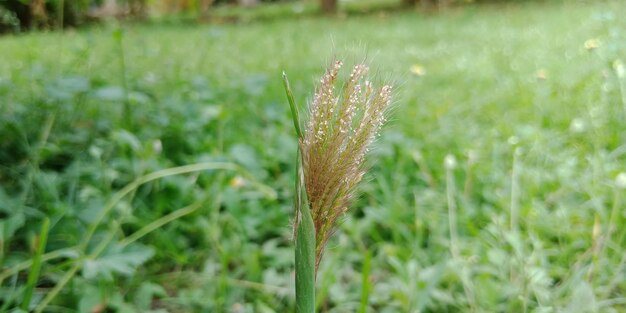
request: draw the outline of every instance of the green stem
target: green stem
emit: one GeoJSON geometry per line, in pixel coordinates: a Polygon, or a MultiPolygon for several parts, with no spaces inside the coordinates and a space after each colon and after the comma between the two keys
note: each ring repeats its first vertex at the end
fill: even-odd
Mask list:
{"type": "Polygon", "coordinates": [[[151,232],[158,229],[163,226],[177,219],[193,212],[200,208],[204,201],[200,200],[190,205],[177,210],[152,222],[119,242],[120,247],[126,246],[136,241],[151,232]]]}
{"type": "Polygon", "coordinates": [[[361,296],[361,301],[360,306],[359,313],[367,313],[369,298],[371,287],[369,279],[371,259],[371,253],[366,247],[364,254],[364,258],[362,271],[361,296]]]}
{"type": "MultiPolygon", "coordinates": [[[[4,279],[21,271],[29,268],[33,265],[33,261],[34,260],[30,259],[16,264],[12,267],[7,269],[0,273],[0,285],[4,279]]],[[[45,262],[66,256],[71,253],[75,247],[69,248],[64,248],[47,253],[42,255],[41,262],[45,262]]]]}
{"type": "Polygon", "coordinates": [[[38,281],[41,267],[42,256],[46,246],[48,234],[49,224],[49,219],[45,218],[42,225],[40,234],[38,242],[37,250],[33,260],[33,264],[30,272],[28,276],[27,284],[21,307],[22,310],[27,311],[29,310],[31,300],[34,288],[38,281]]]}
{"type": "MultiPolygon", "coordinates": [[[[316,236],[315,229],[308,203],[301,164],[300,150],[298,147],[296,161],[295,194],[295,274],[296,300],[296,313],[315,313],[315,281],[316,271],[315,264],[316,236]]],[[[292,114],[293,123],[299,140],[302,140],[303,136],[300,128],[299,115],[286,73],[283,72],[283,81],[292,114]]]]}
{"type": "Polygon", "coordinates": [[[124,48],[124,30],[120,25],[119,28],[114,31],[113,35],[117,45],[118,51],[119,67],[124,99],[124,125],[127,129],[132,130],[133,128],[132,110],[130,102],[128,86],[128,81],[126,75],[125,51],[124,48]]]}
{"type": "Polygon", "coordinates": [[[311,213],[307,206],[300,206],[300,220],[297,231],[295,254],[295,264],[296,270],[295,274],[296,292],[296,313],[315,313],[315,231],[311,213]]]}
{"type": "Polygon", "coordinates": [[[34,311],[36,313],[41,313],[47,307],[48,303],[52,301],[59,293],[62,289],[74,276],[80,268],[82,261],[77,261],[72,267],[61,279],[57,284],[46,296],[39,304],[34,311]]]}

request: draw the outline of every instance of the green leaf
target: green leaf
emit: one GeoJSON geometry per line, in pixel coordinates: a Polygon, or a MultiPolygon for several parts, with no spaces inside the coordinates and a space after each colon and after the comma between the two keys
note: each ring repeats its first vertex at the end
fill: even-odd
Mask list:
{"type": "Polygon", "coordinates": [[[88,285],[81,288],[80,298],[78,306],[78,312],[82,313],[86,313],[97,312],[100,307],[104,307],[102,301],[102,295],[100,290],[94,286],[88,285]]]}
{"type": "Polygon", "coordinates": [[[296,188],[296,207],[299,218],[299,222],[297,228],[295,247],[295,268],[296,272],[295,276],[296,284],[296,313],[314,313],[315,311],[315,230],[313,221],[304,189],[303,174],[298,162],[298,170],[296,188]]]}
{"type": "Polygon", "coordinates": [[[595,306],[596,301],[593,288],[588,282],[584,281],[580,281],[574,289],[571,297],[571,301],[564,312],[572,313],[595,312],[595,306]]]}
{"type": "Polygon", "coordinates": [[[0,220],[0,241],[7,241],[11,239],[17,230],[21,228],[24,225],[25,221],[24,215],[21,213],[17,213],[4,220],[0,220]]]}
{"type": "Polygon", "coordinates": [[[133,151],[139,151],[141,148],[141,141],[132,133],[125,130],[120,130],[113,132],[111,139],[119,145],[130,148],[133,151]]]}
{"type": "Polygon", "coordinates": [[[120,101],[124,100],[125,96],[123,87],[117,86],[105,86],[107,87],[102,87],[96,90],[95,90],[94,94],[95,98],[99,100],[110,101],[120,101]]]}
{"type": "Polygon", "coordinates": [[[123,249],[117,246],[112,249],[107,253],[96,259],[86,261],[83,270],[83,275],[85,278],[92,279],[99,277],[109,280],[113,279],[113,274],[118,274],[126,276],[131,276],[140,265],[144,263],[154,255],[154,250],[149,247],[137,244],[133,245],[130,245],[123,249]]]}
{"type": "Polygon", "coordinates": [[[135,304],[137,308],[143,311],[148,311],[151,307],[153,300],[153,298],[158,297],[167,297],[167,293],[163,287],[157,284],[149,282],[144,282],[146,283],[142,283],[135,297],[135,304]]]}

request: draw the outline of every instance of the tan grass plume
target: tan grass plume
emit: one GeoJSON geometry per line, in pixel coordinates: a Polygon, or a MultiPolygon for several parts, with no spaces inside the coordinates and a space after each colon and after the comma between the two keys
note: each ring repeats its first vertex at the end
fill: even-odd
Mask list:
{"type": "Polygon", "coordinates": [[[338,93],[335,88],[343,62],[335,61],[321,78],[313,99],[310,104],[309,120],[300,147],[302,154],[304,180],[308,201],[316,232],[316,269],[319,265],[325,245],[336,226],[337,219],[347,211],[356,186],[361,180],[365,171],[364,158],[385,120],[385,114],[391,103],[392,86],[386,85],[377,90],[367,78],[369,68],[363,64],[356,65],[338,93]]]}

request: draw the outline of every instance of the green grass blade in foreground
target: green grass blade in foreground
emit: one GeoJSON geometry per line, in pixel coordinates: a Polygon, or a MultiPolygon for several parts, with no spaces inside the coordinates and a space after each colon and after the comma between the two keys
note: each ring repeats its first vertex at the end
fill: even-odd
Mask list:
{"type": "Polygon", "coordinates": [[[30,272],[28,276],[27,284],[21,307],[22,310],[29,311],[29,308],[35,286],[39,278],[40,273],[42,256],[46,246],[48,234],[49,226],[49,219],[45,218],[43,222],[40,234],[36,253],[33,260],[33,264],[30,272]]]}
{"type": "Polygon", "coordinates": [[[303,175],[298,165],[298,187],[296,192],[304,194],[303,201],[296,202],[297,209],[300,216],[297,228],[297,234],[295,244],[295,252],[296,306],[296,313],[315,313],[315,230],[310,210],[309,211],[305,193],[303,190],[303,175]]]}
{"type": "MultiPolygon", "coordinates": [[[[298,146],[296,160],[295,193],[295,265],[296,313],[315,313],[315,247],[316,243],[315,236],[315,230],[310,210],[308,208],[308,202],[304,185],[304,176],[301,166],[300,150],[298,146]]],[[[283,71],[283,81],[286,93],[292,114],[293,123],[299,140],[303,138],[302,132],[300,126],[299,115],[286,73],[283,71]]]]}
{"type": "Polygon", "coordinates": [[[283,81],[286,93],[292,114],[292,117],[295,129],[299,139],[303,138],[303,135],[300,126],[299,118],[299,114],[296,106],[293,94],[291,90],[289,82],[287,76],[285,72],[283,72],[283,81]]]}

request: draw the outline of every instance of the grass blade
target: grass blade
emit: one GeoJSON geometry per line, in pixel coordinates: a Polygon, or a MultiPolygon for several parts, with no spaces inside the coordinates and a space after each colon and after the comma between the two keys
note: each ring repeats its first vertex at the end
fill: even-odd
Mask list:
{"type": "Polygon", "coordinates": [[[145,183],[165,177],[190,173],[208,170],[226,170],[239,171],[239,169],[234,163],[210,162],[206,162],[170,168],[161,170],[139,177],[112,196],[105,206],[94,220],[83,239],[79,249],[84,251],[95,233],[97,228],[107,215],[112,211],[115,206],[120,201],[127,195],[145,183]]]}
{"type": "Polygon", "coordinates": [[[372,287],[370,283],[369,278],[371,259],[371,253],[369,250],[365,250],[363,258],[364,258],[363,263],[362,275],[361,292],[361,301],[360,306],[359,313],[367,313],[367,307],[369,300],[369,296],[371,288],[372,287]]]}
{"type": "Polygon", "coordinates": [[[179,209],[152,222],[142,228],[119,242],[119,246],[126,246],[136,241],[151,232],[179,218],[194,212],[199,208],[200,208],[203,202],[199,201],[190,205],[179,209]]]}
{"type": "MultiPolygon", "coordinates": [[[[15,274],[32,266],[34,260],[30,259],[16,264],[0,273],[0,284],[7,278],[15,274]]],[[[67,248],[63,248],[44,254],[41,258],[41,262],[47,262],[47,261],[63,257],[70,254],[74,251],[75,247],[71,247],[67,248]]],[[[1,309],[0,312],[4,312],[1,309]]]]}
{"type": "Polygon", "coordinates": [[[303,139],[303,135],[300,126],[299,118],[299,114],[296,106],[294,98],[287,76],[285,72],[283,72],[283,81],[286,93],[292,114],[292,117],[295,129],[299,139],[303,139]]]}
{"type": "Polygon", "coordinates": [[[36,252],[33,261],[32,267],[27,280],[27,284],[22,303],[21,309],[25,311],[29,311],[29,308],[32,297],[33,292],[39,278],[40,271],[42,262],[42,256],[46,246],[48,234],[49,226],[49,219],[45,218],[43,222],[39,238],[36,252]]]}
{"type": "Polygon", "coordinates": [[[298,216],[299,216],[295,243],[295,271],[296,299],[296,313],[315,313],[315,255],[316,245],[314,224],[303,187],[304,183],[303,173],[301,167],[297,165],[296,203],[295,203],[298,216]]]}

